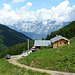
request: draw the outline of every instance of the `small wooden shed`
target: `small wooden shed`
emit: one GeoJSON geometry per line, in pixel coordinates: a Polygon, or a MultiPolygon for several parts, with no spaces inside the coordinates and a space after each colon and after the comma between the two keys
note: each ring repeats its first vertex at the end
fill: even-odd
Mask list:
{"type": "Polygon", "coordinates": [[[46,47],[50,45],[50,40],[36,40],[35,39],[34,44],[35,47],[40,49],[41,46],[46,47]]]}

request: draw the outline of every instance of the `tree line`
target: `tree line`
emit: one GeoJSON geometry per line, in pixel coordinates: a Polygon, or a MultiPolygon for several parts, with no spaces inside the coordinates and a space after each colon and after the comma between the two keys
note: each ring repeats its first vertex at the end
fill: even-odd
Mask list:
{"type": "MultiPolygon", "coordinates": [[[[24,44],[24,41],[21,45],[21,43],[19,43],[13,46],[9,47],[4,50],[2,50],[4,49],[0,50],[0,58],[2,58],[6,56],[8,54],[12,55],[16,55],[20,54],[24,51],[28,50],[28,44],[27,40],[24,44]]],[[[29,48],[31,48],[33,46],[34,42],[35,41],[29,41],[29,48]]]]}
{"type": "MultiPolygon", "coordinates": [[[[47,35],[45,39],[45,40],[49,40],[57,35],[60,35],[65,37],[69,39],[73,37],[75,37],[75,21],[73,21],[68,25],[67,25],[64,27],[59,29],[59,30],[51,32],[50,36],[48,33],[47,35]]],[[[44,38],[41,39],[44,40],[44,38]]]]}

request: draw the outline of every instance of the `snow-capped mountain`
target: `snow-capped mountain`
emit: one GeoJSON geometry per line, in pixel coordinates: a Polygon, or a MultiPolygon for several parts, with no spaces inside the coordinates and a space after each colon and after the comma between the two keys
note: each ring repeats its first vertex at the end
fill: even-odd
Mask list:
{"type": "MultiPolygon", "coordinates": [[[[21,21],[20,23],[20,21],[17,23],[11,26],[11,28],[16,30],[25,34],[24,32],[26,32],[30,33],[29,32],[37,34],[36,33],[38,34],[36,35],[41,34],[41,36],[43,34],[44,35],[45,34],[44,38],[46,35],[46,34],[50,34],[51,32],[59,29],[60,28],[64,27],[64,26],[69,24],[71,22],[59,22],[59,23],[55,21],[52,21],[48,20],[43,22],[33,21],[21,21]]],[[[44,36],[40,37],[42,38],[44,36]]],[[[32,34],[31,36],[33,36],[32,34]]],[[[36,39],[35,37],[34,39],[36,39]]],[[[28,33],[26,33],[26,34],[27,34],[28,33]]],[[[37,39],[38,39],[38,38],[37,37],[37,39]]]]}

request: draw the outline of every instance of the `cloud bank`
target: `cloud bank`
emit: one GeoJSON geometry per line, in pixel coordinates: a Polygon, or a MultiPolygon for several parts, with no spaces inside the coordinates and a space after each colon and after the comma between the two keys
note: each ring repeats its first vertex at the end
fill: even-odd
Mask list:
{"type": "MultiPolygon", "coordinates": [[[[74,4],[71,8],[69,5],[69,1],[67,0],[63,2],[62,2],[57,6],[56,7],[54,6],[50,9],[48,10],[43,8],[39,10],[38,9],[35,13],[34,11],[29,12],[29,10],[32,5],[31,1],[30,3],[29,1],[26,5],[15,11],[11,8],[11,5],[5,3],[3,4],[4,8],[0,10],[0,23],[8,25],[12,25],[11,26],[19,21],[37,21],[41,22],[42,21],[45,25],[47,20],[54,21],[58,22],[56,23],[63,22],[71,21],[75,20],[75,16],[74,18],[75,14],[75,6],[74,4]]],[[[26,0],[13,0],[13,3],[23,2],[26,0]]]]}

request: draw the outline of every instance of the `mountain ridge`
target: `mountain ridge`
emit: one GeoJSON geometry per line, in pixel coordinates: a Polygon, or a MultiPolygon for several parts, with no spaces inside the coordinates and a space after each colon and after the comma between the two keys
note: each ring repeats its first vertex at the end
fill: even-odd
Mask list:
{"type": "Polygon", "coordinates": [[[19,32],[8,27],[4,25],[0,24],[0,43],[3,44],[8,47],[11,46],[13,46],[19,43],[22,43],[27,41],[27,39],[33,40],[32,39],[25,35],[20,32],[19,32]]]}
{"type": "Polygon", "coordinates": [[[32,38],[32,39],[42,39],[43,36],[45,38],[47,34],[50,34],[52,31],[58,30],[60,28],[64,27],[65,25],[67,25],[70,23],[69,21],[68,22],[61,22],[61,23],[58,23],[56,21],[50,21],[50,20],[47,20],[46,22],[38,22],[38,21],[19,21],[18,23],[16,23],[14,25],[10,26],[10,28],[14,29],[14,30],[16,30],[27,35],[27,36],[29,36],[30,38],[32,38]],[[37,37],[34,37],[37,36],[37,37]],[[30,33],[32,33],[30,34],[30,33]],[[26,33],[27,33],[27,34],[26,33]],[[31,34],[32,34],[32,35],[31,34]],[[39,34],[40,34],[40,35],[39,34]],[[31,36],[30,35],[31,35],[31,36]],[[40,36],[40,37],[39,37],[40,36]]]}

